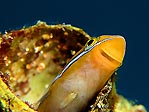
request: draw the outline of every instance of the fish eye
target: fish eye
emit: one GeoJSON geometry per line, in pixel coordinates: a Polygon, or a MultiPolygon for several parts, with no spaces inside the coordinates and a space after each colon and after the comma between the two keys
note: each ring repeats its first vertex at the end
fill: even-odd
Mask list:
{"type": "Polygon", "coordinates": [[[91,41],[90,39],[87,43],[87,46],[91,46],[94,41],[92,38],[91,41]]]}
{"type": "Polygon", "coordinates": [[[85,45],[85,50],[87,50],[92,49],[97,42],[98,42],[98,38],[93,38],[89,40],[88,40],[86,44],[85,45]]]}

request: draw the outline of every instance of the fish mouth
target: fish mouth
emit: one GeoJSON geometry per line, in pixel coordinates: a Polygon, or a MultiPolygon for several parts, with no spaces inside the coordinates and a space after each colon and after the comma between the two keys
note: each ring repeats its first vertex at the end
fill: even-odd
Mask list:
{"type": "Polygon", "coordinates": [[[123,60],[125,53],[126,42],[124,38],[121,36],[105,36],[100,39],[102,40],[106,38],[106,37],[110,39],[108,40],[107,41],[102,43],[101,50],[102,48],[101,54],[105,57],[110,61],[115,62],[117,62],[121,64],[123,60]]]}

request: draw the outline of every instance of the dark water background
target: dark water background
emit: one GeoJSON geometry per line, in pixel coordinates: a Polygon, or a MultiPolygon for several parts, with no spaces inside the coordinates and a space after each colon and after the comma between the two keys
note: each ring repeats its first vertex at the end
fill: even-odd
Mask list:
{"type": "Polygon", "coordinates": [[[39,20],[45,21],[49,24],[55,24],[62,23],[71,24],[78,27],[83,28],[89,35],[94,36],[99,36],[105,34],[118,34],[124,36],[127,42],[127,48],[125,58],[122,67],[118,70],[119,76],[118,74],[117,88],[118,92],[126,97],[131,100],[135,100],[137,104],[138,102],[144,105],[149,111],[149,71],[148,73],[149,67],[149,8],[149,0],[122,0],[124,1],[116,0],[77,0],[73,1],[69,0],[40,0],[42,1],[36,0],[14,0],[4,1],[4,0],[0,2],[0,31],[4,32],[5,30],[18,29],[25,25],[27,26],[35,24],[39,20]]]}

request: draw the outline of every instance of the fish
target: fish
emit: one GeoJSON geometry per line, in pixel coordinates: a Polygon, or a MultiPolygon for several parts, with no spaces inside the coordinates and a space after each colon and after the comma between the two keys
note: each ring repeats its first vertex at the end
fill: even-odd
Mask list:
{"type": "Polygon", "coordinates": [[[105,84],[112,75],[122,64],[124,58],[126,46],[126,42],[124,38],[124,37],[117,35],[105,35],[95,38],[91,38],[81,50],[77,53],[72,58],[64,68],[62,71],[55,79],[48,89],[45,95],[41,98],[40,103],[37,110],[39,112],[80,112],[84,111],[88,104],[95,95],[103,88],[105,84]]]}

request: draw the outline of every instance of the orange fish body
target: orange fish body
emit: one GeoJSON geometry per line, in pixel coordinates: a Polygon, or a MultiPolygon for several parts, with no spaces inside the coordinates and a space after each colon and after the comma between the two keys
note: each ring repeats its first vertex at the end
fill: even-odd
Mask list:
{"type": "Polygon", "coordinates": [[[42,99],[38,108],[38,112],[78,112],[82,111],[87,107],[88,103],[100,90],[111,76],[117,69],[122,63],[125,52],[125,41],[123,37],[119,36],[111,36],[105,35],[98,38],[94,38],[88,41],[85,47],[78,53],[73,58],[66,66],[62,72],[56,79],[50,87],[46,95],[46,98],[44,95],[44,99],[42,99]]]}

